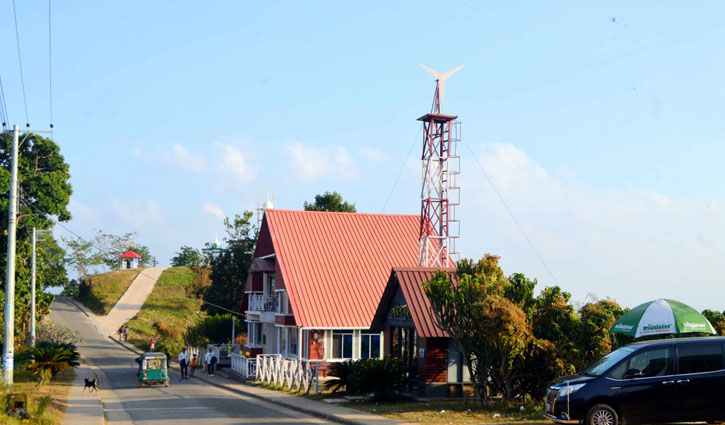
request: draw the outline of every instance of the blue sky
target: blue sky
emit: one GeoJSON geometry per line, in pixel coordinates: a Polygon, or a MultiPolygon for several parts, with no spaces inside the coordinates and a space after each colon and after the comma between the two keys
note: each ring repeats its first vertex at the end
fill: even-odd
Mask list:
{"type": "MultiPolygon", "coordinates": [[[[380,213],[402,165],[403,173],[384,212],[418,214],[420,139],[409,158],[405,159],[420,127],[415,119],[429,110],[435,82],[415,62],[443,71],[463,64],[467,65],[447,83],[446,112],[461,116],[464,137],[551,269],[558,283],[580,303],[593,296],[614,298],[628,307],[658,297],[672,297],[701,308],[724,309],[725,203],[722,162],[725,152],[723,24],[724,5],[719,2],[460,2],[443,4],[439,2],[215,2],[200,7],[199,2],[53,2],[53,65],[55,138],[71,166],[73,188],[71,229],[86,236],[98,229],[116,233],[135,231],[164,265],[181,245],[199,246],[224,232],[220,217],[255,208],[270,192],[277,208],[300,209],[303,202],[326,190],[338,190],[362,212],[380,213]]],[[[522,272],[539,279],[541,287],[554,283],[499,201],[466,147],[462,145],[462,237],[458,246],[465,257],[479,257],[487,252],[500,254],[505,272],[522,272]]],[[[43,129],[49,123],[47,37],[47,2],[16,2],[31,127],[43,129]]],[[[12,122],[25,123],[10,0],[0,2],[0,69],[12,122]]]]}

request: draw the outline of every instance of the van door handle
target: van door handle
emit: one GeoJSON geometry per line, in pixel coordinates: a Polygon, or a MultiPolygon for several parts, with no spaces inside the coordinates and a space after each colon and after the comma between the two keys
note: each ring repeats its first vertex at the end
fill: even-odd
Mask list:
{"type": "Polygon", "coordinates": [[[666,381],[662,381],[662,384],[666,385],[673,384],[676,382],[672,380],[668,380],[666,381]]]}
{"type": "Polygon", "coordinates": [[[688,379],[683,379],[675,381],[679,384],[684,383],[688,383],[691,381],[688,379]]]}

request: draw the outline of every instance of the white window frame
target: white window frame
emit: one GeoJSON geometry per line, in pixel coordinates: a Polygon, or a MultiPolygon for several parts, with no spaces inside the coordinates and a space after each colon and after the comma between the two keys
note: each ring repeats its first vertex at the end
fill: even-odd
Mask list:
{"type": "MultiPolygon", "coordinates": [[[[356,353],[355,335],[358,331],[351,329],[342,329],[338,330],[330,330],[330,348],[329,352],[332,360],[338,360],[343,361],[356,359],[355,355],[356,353]],[[334,335],[342,335],[343,337],[346,335],[350,335],[352,344],[350,357],[334,357],[335,347],[335,342],[334,335]]],[[[344,356],[344,338],[341,338],[340,354],[344,356]]]]}
{"type": "MultiPolygon", "coordinates": [[[[379,353],[378,357],[367,357],[370,358],[383,358],[383,332],[372,332],[360,331],[360,359],[364,358],[362,351],[363,344],[362,343],[365,337],[369,338],[373,336],[379,336],[379,343],[378,349],[379,353]]],[[[370,344],[369,346],[368,348],[370,348],[370,344]]]]}

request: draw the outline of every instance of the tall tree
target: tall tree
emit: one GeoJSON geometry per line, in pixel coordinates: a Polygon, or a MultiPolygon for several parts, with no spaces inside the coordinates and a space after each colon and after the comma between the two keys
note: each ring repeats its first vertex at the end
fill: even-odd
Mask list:
{"type": "MultiPolygon", "coordinates": [[[[252,261],[256,244],[257,230],[251,219],[254,214],[250,211],[245,211],[241,216],[237,214],[232,220],[225,219],[226,235],[225,240],[229,247],[211,261],[211,283],[206,289],[203,297],[204,301],[236,312],[241,304],[248,271],[252,261]]],[[[220,310],[206,303],[203,307],[208,311],[220,312],[220,310]]]]}
{"type": "MultiPolygon", "coordinates": [[[[72,190],[70,183],[69,167],[60,153],[60,148],[55,142],[37,135],[21,135],[20,139],[18,169],[19,199],[16,256],[16,298],[15,307],[17,322],[16,330],[20,331],[27,326],[30,302],[30,278],[31,236],[32,228],[51,229],[55,220],[68,221],[72,217],[67,208],[72,190]]],[[[38,249],[39,263],[37,279],[40,285],[36,301],[37,311],[40,319],[46,313],[53,296],[43,291],[44,282],[64,282],[63,274],[58,269],[57,247],[50,240],[44,249],[38,249]],[[55,263],[49,266],[40,263],[41,257],[55,263]]],[[[9,200],[11,153],[12,135],[6,132],[0,134],[0,191],[4,194],[0,198],[0,212],[7,213],[9,200]]],[[[7,240],[3,236],[0,240],[0,275],[5,276],[6,264],[7,240]]],[[[7,219],[0,221],[0,234],[7,234],[7,219]]],[[[5,279],[0,279],[0,294],[4,294],[5,279]]]]}
{"type": "Polygon", "coordinates": [[[304,202],[304,210],[309,211],[342,212],[356,212],[355,204],[344,201],[342,195],[337,192],[331,192],[327,191],[322,195],[315,195],[315,201],[311,203],[304,202]]]}
{"type": "Polygon", "coordinates": [[[182,246],[176,254],[171,260],[172,266],[176,267],[185,266],[191,268],[197,267],[201,265],[202,261],[202,255],[200,251],[189,246],[182,246]]]}

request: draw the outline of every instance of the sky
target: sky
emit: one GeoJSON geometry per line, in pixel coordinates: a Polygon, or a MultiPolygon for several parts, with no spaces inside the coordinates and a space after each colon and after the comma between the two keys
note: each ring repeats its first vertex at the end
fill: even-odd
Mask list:
{"type": "MultiPolygon", "coordinates": [[[[457,245],[462,256],[472,258],[496,253],[506,274],[520,272],[539,280],[538,290],[558,283],[578,303],[610,297],[629,308],[656,298],[674,298],[701,309],[725,310],[725,171],[721,165],[725,154],[723,17],[723,2],[628,1],[494,2],[206,2],[61,2],[52,2],[53,136],[70,166],[73,191],[69,229],[88,238],[98,229],[117,234],[134,231],[164,266],[182,245],[197,247],[224,235],[223,217],[254,209],[270,196],[277,209],[297,209],[323,191],[338,191],[364,213],[419,214],[422,142],[417,118],[429,111],[436,82],[416,62],[443,71],[466,64],[446,85],[445,112],[459,116],[462,123],[461,164],[461,237],[457,245]]],[[[48,2],[30,0],[15,2],[29,122],[35,130],[49,128],[48,2]]],[[[11,0],[0,0],[0,71],[11,123],[26,123],[11,0]]]]}

